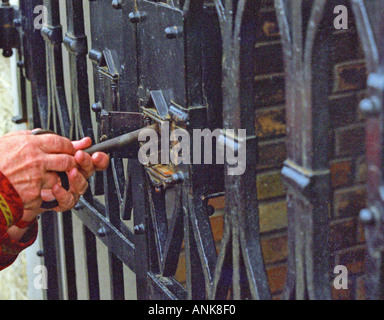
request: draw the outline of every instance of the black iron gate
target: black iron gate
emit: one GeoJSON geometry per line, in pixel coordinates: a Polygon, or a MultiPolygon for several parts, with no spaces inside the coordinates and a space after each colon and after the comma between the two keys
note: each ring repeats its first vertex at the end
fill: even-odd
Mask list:
{"type": "MultiPolygon", "coordinates": [[[[21,114],[14,121],[28,121],[30,126],[49,128],[73,140],[88,135],[95,141],[107,140],[154,123],[186,130],[191,136],[194,129],[221,129],[216,140],[230,142],[237,150],[246,144],[248,157],[243,175],[227,175],[232,163],[162,165],[142,164],[137,159],[138,145],[111,151],[111,164],[107,171],[91,177],[91,186],[74,210],[74,217],[68,212],[59,216],[48,213],[41,218],[44,258],[49,274],[48,299],[78,299],[79,274],[85,272],[88,299],[100,299],[102,277],[108,277],[111,299],[124,299],[126,290],[125,265],[134,272],[137,299],[270,299],[271,295],[261,250],[256,179],[258,144],[255,129],[255,98],[254,74],[256,66],[263,63],[255,58],[254,48],[257,39],[258,11],[268,0],[88,0],[65,0],[20,0],[19,8],[10,7],[7,1],[3,0],[0,12],[0,45],[6,56],[15,48],[19,58],[21,114]],[[225,195],[226,201],[221,243],[216,244],[209,219],[214,210],[208,200],[225,195]],[[109,271],[103,275],[98,254],[99,242],[106,246],[109,271]],[[182,254],[185,258],[185,284],[174,278],[182,254]],[[79,239],[84,242],[85,254],[82,265],[76,252],[79,239]],[[47,10],[41,29],[37,27],[37,15],[47,10]],[[74,232],[75,216],[82,226],[74,232]],[[245,138],[238,135],[239,129],[247,129],[245,138]]],[[[329,34],[333,26],[332,12],[338,1],[314,0],[274,0],[283,45],[287,126],[287,158],[282,172],[288,187],[288,275],[284,297],[288,299],[331,299],[328,237],[329,231],[328,211],[330,202],[329,143],[327,136],[329,117],[326,100],[329,89],[329,34]]],[[[378,0],[353,0],[342,2],[352,6],[369,72],[369,98],[360,104],[367,115],[368,208],[360,214],[366,223],[369,269],[369,298],[383,298],[382,231],[382,103],[383,92],[382,57],[384,4],[378,0]]]]}

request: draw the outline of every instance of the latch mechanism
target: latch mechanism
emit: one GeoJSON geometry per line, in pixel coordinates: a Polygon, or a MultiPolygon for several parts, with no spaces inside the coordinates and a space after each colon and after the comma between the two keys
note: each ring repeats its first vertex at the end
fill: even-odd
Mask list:
{"type": "MultiPolygon", "coordinates": [[[[145,164],[145,168],[153,185],[159,190],[166,189],[182,182],[188,173],[182,171],[173,161],[164,161],[163,157],[164,153],[174,146],[177,142],[171,140],[169,135],[172,130],[179,129],[188,129],[191,124],[195,122],[196,118],[200,119],[200,124],[206,116],[206,107],[197,107],[186,109],[174,102],[173,92],[170,90],[155,90],[150,92],[150,98],[146,105],[142,107],[144,118],[148,124],[157,123],[159,127],[160,141],[161,147],[157,158],[162,160],[154,164],[150,163],[145,164]],[[167,150],[162,150],[165,142],[167,145],[167,150]]],[[[168,159],[169,153],[166,157],[168,159]]]]}

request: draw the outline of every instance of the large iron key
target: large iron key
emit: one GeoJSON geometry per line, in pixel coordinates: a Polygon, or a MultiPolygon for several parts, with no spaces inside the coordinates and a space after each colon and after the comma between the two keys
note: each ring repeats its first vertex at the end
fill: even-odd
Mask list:
{"type": "Polygon", "coordinates": [[[137,143],[140,132],[147,130],[158,130],[158,125],[154,124],[125,134],[99,143],[94,145],[89,148],[82,150],[91,155],[97,152],[104,152],[106,153],[114,151],[136,142],[137,143]]]}

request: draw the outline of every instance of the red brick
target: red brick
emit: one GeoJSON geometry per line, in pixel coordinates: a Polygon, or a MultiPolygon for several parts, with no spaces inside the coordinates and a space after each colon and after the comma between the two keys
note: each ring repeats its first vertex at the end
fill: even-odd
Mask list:
{"type": "Polygon", "coordinates": [[[281,108],[273,108],[266,110],[256,112],[256,133],[259,138],[266,138],[277,137],[282,136],[286,134],[286,123],[285,110],[281,108]]]}
{"type": "Polygon", "coordinates": [[[336,191],[334,197],[334,213],[335,217],[340,217],[357,216],[362,209],[366,207],[366,189],[363,187],[355,187],[336,191]]]}
{"type": "Polygon", "coordinates": [[[281,261],[287,259],[288,254],[287,241],[287,237],[284,233],[284,235],[275,235],[266,237],[262,237],[261,243],[264,260],[265,263],[273,263],[281,261]]]}
{"type": "Polygon", "coordinates": [[[262,106],[275,105],[284,103],[285,99],[285,83],[284,74],[273,74],[266,76],[259,76],[255,78],[255,90],[256,94],[255,99],[257,106],[262,106]]]}
{"type": "Polygon", "coordinates": [[[348,283],[348,289],[336,289],[333,285],[331,286],[332,290],[332,299],[335,300],[351,300],[353,296],[353,291],[351,287],[351,283],[349,281],[348,283]]]}
{"type": "Polygon", "coordinates": [[[260,171],[260,169],[269,169],[278,167],[280,168],[287,157],[286,144],[284,140],[274,140],[272,141],[263,141],[259,143],[259,152],[258,163],[257,167],[260,171]]]}
{"type": "Polygon", "coordinates": [[[366,77],[367,79],[365,63],[362,61],[353,61],[351,62],[347,62],[336,65],[334,71],[334,89],[333,87],[334,92],[341,92],[345,91],[356,90],[365,88],[366,84],[366,77]]]}
{"type": "Polygon", "coordinates": [[[357,230],[357,226],[356,219],[346,219],[341,221],[335,221],[331,222],[330,227],[330,237],[329,242],[332,252],[338,250],[348,248],[354,246],[357,242],[356,238],[357,230]]]}
{"type": "Polygon", "coordinates": [[[356,294],[356,300],[366,300],[367,298],[367,296],[365,284],[365,276],[360,276],[356,281],[356,291],[355,296],[356,294]]]}
{"type": "Polygon", "coordinates": [[[335,130],[335,156],[344,156],[360,154],[364,154],[365,138],[365,130],[363,125],[357,125],[353,126],[345,127],[335,130]]]}
{"type": "Polygon", "coordinates": [[[268,281],[270,286],[270,290],[272,294],[283,291],[285,286],[287,274],[287,266],[284,264],[285,265],[267,267],[267,271],[268,281]]]}
{"type": "Polygon", "coordinates": [[[263,203],[259,205],[259,223],[261,232],[270,232],[276,230],[283,229],[287,227],[287,208],[286,201],[282,199],[282,201],[263,203]]]}
{"type": "Polygon", "coordinates": [[[348,271],[348,275],[359,274],[364,272],[365,266],[366,254],[366,250],[363,248],[354,248],[346,252],[340,253],[338,256],[338,264],[346,266],[348,271]]]}
{"type": "Polygon", "coordinates": [[[353,180],[352,169],[353,167],[352,160],[345,160],[343,161],[339,161],[331,163],[330,166],[331,179],[332,187],[334,188],[347,185],[350,184],[353,180]]]}
{"type": "Polygon", "coordinates": [[[280,171],[274,171],[272,172],[268,172],[257,175],[257,191],[259,200],[265,200],[283,196],[285,193],[285,186],[282,179],[280,171]]]}

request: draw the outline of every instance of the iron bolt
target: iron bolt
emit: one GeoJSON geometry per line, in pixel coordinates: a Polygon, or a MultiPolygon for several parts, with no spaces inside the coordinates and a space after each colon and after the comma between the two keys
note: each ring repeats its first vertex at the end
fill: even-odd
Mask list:
{"type": "Polygon", "coordinates": [[[169,39],[174,39],[182,36],[183,34],[183,27],[177,26],[170,26],[172,27],[167,27],[165,30],[166,37],[169,39]]]}
{"type": "Polygon", "coordinates": [[[134,12],[130,12],[128,16],[129,19],[131,23],[137,23],[142,21],[146,18],[146,14],[144,12],[136,11],[134,12]]]}
{"type": "Polygon", "coordinates": [[[92,111],[96,113],[101,112],[102,108],[102,106],[101,102],[98,102],[94,103],[91,107],[92,111]]]}
{"type": "Polygon", "coordinates": [[[380,110],[381,109],[381,105],[379,99],[376,97],[372,97],[370,98],[366,98],[361,101],[359,105],[359,108],[361,112],[368,116],[373,116],[377,114],[380,110]]]}
{"type": "Polygon", "coordinates": [[[20,19],[14,19],[13,22],[14,26],[17,27],[21,27],[22,25],[22,20],[20,19]]]}
{"type": "Polygon", "coordinates": [[[172,176],[172,178],[173,182],[177,183],[181,183],[186,177],[186,176],[183,172],[179,171],[181,172],[174,173],[172,176]]]}
{"type": "Polygon", "coordinates": [[[101,237],[105,237],[107,235],[107,231],[104,227],[100,227],[97,231],[98,236],[101,237]]]}
{"type": "Polygon", "coordinates": [[[144,224],[137,224],[139,225],[135,225],[134,228],[134,234],[136,235],[140,235],[144,234],[145,230],[145,228],[144,224]]]}
{"type": "Polygon", "coordinates": [[[112,3],[112,7],[116,9],[121,9],[121,0],[113,0],[112,3]]]}
{"type": "Polygon", "coordinates": [[[360,221],[365,224],[369,224],[373,223],[374,219],[374,216],[371,210],[369,209],[362,209],[359,214],[360,221]]]}
{"type": "Polygon", "coordinates": [[[3,51],[3,55],[5,58],[9,58],[10,57],[14,54],[13,53],[12,49],[4,49],[3,51]]]}
{"type": "Polygon", "coordinates": [[[36,253],[37,256],[39,257],[43,257],[44,255],[44,251],[42,250],[38,250],[36,253]]]}

